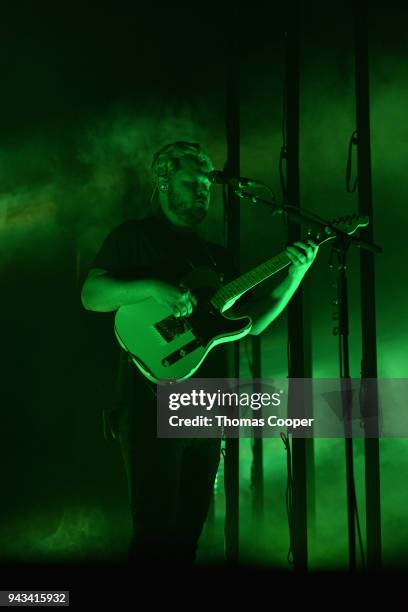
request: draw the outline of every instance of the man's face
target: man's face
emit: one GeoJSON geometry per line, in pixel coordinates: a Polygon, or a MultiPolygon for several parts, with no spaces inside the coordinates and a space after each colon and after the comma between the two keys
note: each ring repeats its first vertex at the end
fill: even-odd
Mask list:
{"type": "Polygon", "coordinates": [[[173,220],[184,226],[193,226],[201,222],[205,217],[209,208],[211,183],[206,174],[209,170],[207,166],[194,159],[187,159],[185,158],[181,160],[181,166],[172,177],[169,183],[168,196],[168,207],[173,220]]]}

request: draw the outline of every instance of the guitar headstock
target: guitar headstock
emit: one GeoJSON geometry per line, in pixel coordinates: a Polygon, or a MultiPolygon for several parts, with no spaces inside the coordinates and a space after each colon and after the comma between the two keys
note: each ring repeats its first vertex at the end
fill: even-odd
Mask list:
{"type": "Polygon", "coordinates": [[[363,214],[353,214],[331,220],[330,225],[323,226],[319,232],[313,235],[311,231],[308,232],[308,238],[309,238],[319,245],[329,240],[334,239],[336,235],[332,228],[333,227],[349,235],[354,234],[360,227],[366,227],[369,223],[369,219],[367,215],[363,214]]]}

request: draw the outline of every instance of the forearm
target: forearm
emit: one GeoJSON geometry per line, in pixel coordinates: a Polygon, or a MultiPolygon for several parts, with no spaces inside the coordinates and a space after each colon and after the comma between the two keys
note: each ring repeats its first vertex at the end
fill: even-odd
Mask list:
{"type": "Polygon", "coordinates": [[[289,272],[287,276],[266,296],[252,300],[250,303],[239,305],[239,301],[233,308],[233,314],[246,315],[251,317],[253,322],[251,333],[253,335],[257,335],[263,332],[281,313],[285,308],[299,286],[305,274],[294,274],[289,272]]]}
{"type": "Polygon", "coordinates": [[[108,274],[104,274],[91,277],[86,280],[82,289],[81,298],[83,306],[88,310],[100,312],[108,312],[116,310],[121,306],[135,303],[144,300],[152,295],[154,281],[150,279],[136,280],[124,280],[118,279],[108,274]]]}

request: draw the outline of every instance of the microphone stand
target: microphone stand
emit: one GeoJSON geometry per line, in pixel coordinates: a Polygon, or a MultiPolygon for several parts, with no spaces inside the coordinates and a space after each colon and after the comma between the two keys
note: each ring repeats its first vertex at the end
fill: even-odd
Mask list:
{"type": "Polygon", "coordinates": [[[360,248],[376,253],[381,253],[383,249],[379,246],[368,242],[347,233],[339,229],[328,220],[321,217],[305,209],[301,209],[290,205],[284,205],[277,202],[275,198],[272,200],[268,200],[260,196],[241,187],[237,187],[235,190],[236,195],[242,199],[246,199],[250,200],[252,204],[260,204],[266,206],[271,210],[273,215],[278,214],[285,214],[288,219],[299,224],[306,221],[313,227],[319,230],[323,227],[329,229],[331,234],[335,235],[337,240],[342,239],[347,245],[352,244],[360,248]]]}
{"type": "MultiPolygon", "coordinates": [[[[339,337],[339,362],[344,431],[345,439],[346,477],[348,526],[349,560],[349,571],[356,571],[356,517],[358,520],[354,474],[352,426],[352,397],[350,371],[349,342],[349,320],[348,297],[347,266],[346,258],[348,249],[351,245],[376,253],[381,253],[383,248],[341,231],[329,221],[322,218],[309,211],[288,205],[278,204],[275,199],[269,201],[239,186],[235,190],[239,197],[248,199],[254,204],[261,204],[270,208],[273,214],[286,214],[287,218],[297,223],[308,222],[321,232],[323,228],[328,228],[335,236],[335,243],[333,248],[337,253],[338,260],[337,271],[337,288],[338,326],[332,331],[339,337]]],[[[360,415],[365,422],[365,414],[360,415]]],[[[357,524],[360,538],[359,522],[357,524]]]]}
{"type": "Polygon", "coordinates": [[[355,520],[357,512],[357,505],[354,475],[354,462],[352,428],[352,396],[350,372],[349,339],[349,320],[347,268],[346,260],[349,244],[338,237],[333,248],[337,253],[338,262],[337,269],[337,292],[338,326],[333,329],[334,335],[338,335],[339,343],[339,363],[343,419],[345,442],[346,479],[348,530],[349,564],[349,570],[353,573],[356,569],[356,525],[355,520]]]}

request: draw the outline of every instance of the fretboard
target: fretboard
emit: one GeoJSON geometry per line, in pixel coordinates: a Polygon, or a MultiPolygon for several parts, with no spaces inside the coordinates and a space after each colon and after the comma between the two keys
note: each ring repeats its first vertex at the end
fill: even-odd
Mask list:
{"type": "Polygon", "coordinates": [[[220,310],[231,300],[241,295],[262,282],[291,263],[291,261],[285,251],[275,256],[248,272],[220,288],[211,300],[213,306],[220,310]]]}

